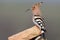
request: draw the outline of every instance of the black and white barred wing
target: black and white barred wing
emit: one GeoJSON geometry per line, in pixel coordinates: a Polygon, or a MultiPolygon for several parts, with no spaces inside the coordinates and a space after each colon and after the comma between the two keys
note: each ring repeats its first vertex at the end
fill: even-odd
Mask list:
{"type": "Polygon", "coordinates": [[[34,24],[38,26],[40,30],[41,28],[43,34],[45,31],[44,24],[42,18],[38,16],[34,16],[33,19],[34,24]]]}
{"type": "Polygon", "coordinates": [[[34,16],[33,19],[34,24],[38,26],[39,28],[43,27],[43,20],[40,18],[42,17],[34,16]]]}

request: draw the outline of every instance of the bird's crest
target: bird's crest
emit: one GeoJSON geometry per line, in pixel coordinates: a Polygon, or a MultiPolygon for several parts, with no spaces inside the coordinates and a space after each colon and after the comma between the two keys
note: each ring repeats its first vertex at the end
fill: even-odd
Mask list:
{"type": "Polygon", "coordinates": [[[25,12],[29,11],[30,10],[34,10],[36,6],[37,7],[41,7],[41,4],[44,2],[37,2],[39,3],[35,3],[32,7],[32,8],[26,10],[25,12]]]}

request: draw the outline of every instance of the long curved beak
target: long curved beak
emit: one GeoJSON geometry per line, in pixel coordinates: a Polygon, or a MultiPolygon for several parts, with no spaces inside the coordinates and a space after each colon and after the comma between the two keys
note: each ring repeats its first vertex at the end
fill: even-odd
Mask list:
{"type": "Polygon", "coordinates": [[[27,12],[31,10],[32,9],[28,9],[24,12],[27,12]]]}
{"type": "Polygon", "coordinates": [[[39,2],[42,3],[44,2],[39,2]]]}

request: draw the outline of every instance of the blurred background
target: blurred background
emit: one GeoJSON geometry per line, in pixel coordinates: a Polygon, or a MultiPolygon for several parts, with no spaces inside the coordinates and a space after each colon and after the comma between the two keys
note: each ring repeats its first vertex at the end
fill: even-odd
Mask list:
{"type": "Polygon", "coordinates": [[[42,15],[45,16],[46,25],[47,27],[46,26],[48,33],[47,31],[47,36],[48,40],[60,40],[60,0],[0,0],[0,40],[9,40],[7,38],[12,35],[24,30],[33,26],[34,25],[32,21],[32,12],[31,11],[27,12],[26,11],[25,13],[26,9],[31,8],[32,4],[36,3],[37,2],[43,1],[45,3],[41,5],[43,6],[41,8],[42,12],[42,15]]]}

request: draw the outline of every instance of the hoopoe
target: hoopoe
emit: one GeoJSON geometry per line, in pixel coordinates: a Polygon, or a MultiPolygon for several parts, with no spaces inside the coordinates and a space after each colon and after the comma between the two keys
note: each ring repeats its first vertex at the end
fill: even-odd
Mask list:
{"type": "MultiPolygon", "coordinates": [[[[46,29],[45,28],[43,18],[41,16],[41,12],[40,8],[41,8],[43,2],[39,2],[35,4],[34,4],[31,9],[32,10],[33,16],[32,20],[33,18],[33,22],[40,30],[41,28],[41,34],[37,36],[30,40],[39,40],[42,36],[45,40],[46,39],[45,36],[46,29]]],[[[26,12],[30,10],[30,9],[27,9],[26,12]]]]}
{"type": "Polygon", "coordinates": [[[41,7],[41,3],[35,3],[37,4],[33,5],[32,10],[33,16],[32,20],[33,18],[33,23],[40,29],[42,29],[42,33],[44,33],[45,29],[44,31],[44,25],[43,18],[41,16],[41,10],[39,8],[41,7]]]}
{"type": "Polygon", "coordinates": [[[45,29],[43,20],[41,16],[41,10],[40,9],[43,2],[38,3],[40,2],[37,3],[32,6],[32,9],[33,16],[32,20],[33,18],[33,22],[40,30],[41,28],[41,35],[37,36],[38,37],[34,39],[37,40],[38,40],[42,35],[44,39],[45,37],[45,35],[46,29],[45,29]]]}

